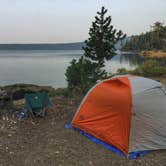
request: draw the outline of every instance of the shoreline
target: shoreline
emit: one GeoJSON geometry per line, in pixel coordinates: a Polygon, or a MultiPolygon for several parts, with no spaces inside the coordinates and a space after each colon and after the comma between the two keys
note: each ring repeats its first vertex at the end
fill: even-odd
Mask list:
{"type": "Polygon", "coordinates": [[[121,53],[125,55],[126,54],[132,54],[130,55],[135,54],[143,57],[156,58],[166,58],[166,52],[158,50],[159,51],[155,50],[146,51],[148,50],[137,51],[133,51],[129,50],[127,51],[121,51],[121,53]]]}
{"type": "MultiPolygon", "coordinates": [[[[0,90],[6,90],[9,92],[21,91],[19,90],[26,92],[39,92],[44,91],[54,96],[54,93],[55,95],[58,91],[58,94],[62,91],[67,89],[67,87],[59,87],[55,88],[51,86],[42,86],[35,84],[25,84],[20,83],[16,84],[13,84],[1,86],[0,84],[0,90]]],[[[160,80],[163,84],[166,84],[166,78],[166,74],[164,75],[163,75],[147,77],[148,78],[156,80],[160,80]]],[[[143,75],[142,77],[144,77],[143,75]]]]}
{"type": "Polygon", "coordinates": [[[162,51],[156,51],[153,50],[149,51],[141,51],[137,53],[141,56],[153,58],[166,58],[166,52],[162,51]]]}

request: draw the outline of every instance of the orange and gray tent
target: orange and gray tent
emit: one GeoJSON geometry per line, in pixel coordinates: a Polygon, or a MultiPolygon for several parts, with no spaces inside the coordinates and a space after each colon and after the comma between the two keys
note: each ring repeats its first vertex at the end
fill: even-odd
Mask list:
{"type": "Polygon", "coordinates": [[[150,79],[142,77],[134,76],[116,76],[116,77],[109,79],[103,81],[95,85],[87,94],[80,105],[71,123],[71,127],[78,130],[83,134],[95,142],[103,145],[107,148],[112,150],[120,155],[132,158],[143,155],[152,150],[166,149],[166,89],[164,85],[157,81],[150,79]]]}

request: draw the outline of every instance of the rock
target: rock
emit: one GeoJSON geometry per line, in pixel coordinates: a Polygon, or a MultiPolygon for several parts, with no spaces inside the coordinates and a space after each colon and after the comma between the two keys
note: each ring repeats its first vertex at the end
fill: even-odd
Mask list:
{"type": "Polygon", "coordinates": [[[2,89],[0,89],[0,100],[5,100],[10,99],[10,95],[9,94],[6,90],[2,89]]]}
{"type": "Polygon", "coordinates": [[[6,90],[2,89],[0,89],[0,95],[6,95],[7,94],[6,90]]]}
{"type": "Polygon", "coordinates": [[[55,89],[49,86],[41,86],[29,84],[16,84],[12,85],[3,87],[5,90],[11,94],[12,94],[13,99],[16,100],[24,98],[24,94],[26,93],[37,92],[42,92],[51,93],[55,91],[55,89]]]}
{"type": "Polygon", "coordinates": [[[89,161],[89,165],[93,165],[93,162],[91,161],[89,161]]]}
{"type": "MultiPolygon", "coordinates": [[[[10,95],[6,90],[2,89],[0,89],[0,107],[1,109],[8,107],[10,104],[11,106],[11,99],[10,95]]],[[[2,115],[2,110],[0,112],[2,115]]]]}
{"type": "Polygon", "coordinates": [[[60,152],[59,151],[55,151],[55,154],[59,154],[60,152]]]}

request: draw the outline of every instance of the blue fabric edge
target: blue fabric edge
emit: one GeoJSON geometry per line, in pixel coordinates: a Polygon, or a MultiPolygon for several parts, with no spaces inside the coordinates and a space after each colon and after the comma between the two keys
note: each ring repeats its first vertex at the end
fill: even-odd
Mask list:
{"type": "Polygon", "coordinates": [[[147,154],[151,152],[150,150],[141,151],[137,151],[129,153],[128,157],[121,151],[114,146],[107,143],[85,132],[84,131],[77,128],[73,128],[71,124],[72,123],[67,123],[69,124],[65,124],[65,128],[68,129],[72,129],[79,132],[82,135],[86,137],[97,144],[99,144],[103,146],[105,148],[112,151],[118,155],[122,157],[124,157],[130,159],[136,159],[137,157],[141,157],[146,155],[147,154]]]}

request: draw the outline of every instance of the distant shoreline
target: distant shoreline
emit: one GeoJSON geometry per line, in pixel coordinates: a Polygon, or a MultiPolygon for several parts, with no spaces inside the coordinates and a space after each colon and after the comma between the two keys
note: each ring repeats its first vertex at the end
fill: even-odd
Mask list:
{"type": "Polygon", "coordinates": [[[84,42],[79,42],[75,43],[54,43],[53,45],[53,43],[31,44],[0,44],[0,50],[81,50],[84,45],[84,42]]]}
{"type": "Polygon", "coordinates": [[[130,55],[134,54],[145,57],[154,58],[166,58],[166,52],[158,50],[154,50],[146,51],[148,50],[137,51],[129,50],[127,51],[121,51],[122,54],[132,54],[130,55]]]}

